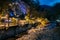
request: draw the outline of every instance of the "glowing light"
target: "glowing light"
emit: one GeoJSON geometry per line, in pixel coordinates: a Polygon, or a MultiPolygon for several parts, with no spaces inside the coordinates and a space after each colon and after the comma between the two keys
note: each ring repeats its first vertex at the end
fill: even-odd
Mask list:
{"type": "Polygon", "coordinates": [[[26,10],[27,8],[25,3],[21,2],[19,3],[18,4],[20,8],[22,13],[23,12],[25,15],[27,11],[26,10]]]}
{"type": "Polygon", "coordinates": [[[11,3],[8,5],[12,7],[12,4],[11,3]]]}
{"type": "Polygon", "coordinates": [[[21,20],[20,19],[19,24],[23,26],[24,25],[26,24],[26,20],[21,20]]]}

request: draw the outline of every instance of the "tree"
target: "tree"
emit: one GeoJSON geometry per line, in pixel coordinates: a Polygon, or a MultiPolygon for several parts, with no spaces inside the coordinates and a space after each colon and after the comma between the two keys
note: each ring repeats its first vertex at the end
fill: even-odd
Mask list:
{"type": "Polygon", "coordinates": [[[56,13],[55,12],[54,17],[58,18],[60,15],[60,3],[57,3],[53,8],[56,13]]]}

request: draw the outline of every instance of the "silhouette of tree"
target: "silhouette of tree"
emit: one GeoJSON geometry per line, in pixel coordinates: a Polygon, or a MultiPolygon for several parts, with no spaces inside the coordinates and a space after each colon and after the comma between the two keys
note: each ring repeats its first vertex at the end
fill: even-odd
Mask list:
{"type": "Polygon", "coordinates": [[[60,3],[57,3],[53,8],[56,13],[55,12],[54,17],[58,18],[60,15],[60,3]]]}

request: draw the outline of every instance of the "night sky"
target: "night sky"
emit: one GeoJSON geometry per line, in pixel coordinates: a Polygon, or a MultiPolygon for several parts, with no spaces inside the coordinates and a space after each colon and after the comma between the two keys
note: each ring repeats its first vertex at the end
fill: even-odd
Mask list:
{"type": "Polygon", "coordinates": [[[44,5],[53,6],[57,3],[60,3],[60,0],[39,0],[40,4],[40,5],[44,5]]]}
{"type": "MultiPolygon", "coordinates": [[[[44,5],[53,6],[57,3],[60,3],[60,0],[38,0],[40,3],[40,5],[44,5]]],[[[0,0],[0,4],[1,2],[2,1],[9,1],[7,0],[0,0]]],[[[36,2],[37,2],[37,0],[33,0],[36,2]]],[[[16,0],[14,0],[14,1],[15,1],[16,0]]]]}

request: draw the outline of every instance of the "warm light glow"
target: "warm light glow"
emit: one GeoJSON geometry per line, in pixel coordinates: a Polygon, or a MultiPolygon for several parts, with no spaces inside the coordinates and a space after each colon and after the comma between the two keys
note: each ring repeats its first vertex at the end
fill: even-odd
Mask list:
{"type": "Polygon", "coordinates": [[[19,20],[19,25],[23,25],[22,26],[26,24],[26,20],[19,20]]]}
{"type": "MultiPolygon", "coordinates": [[[[37,22],[41,24],[38,24],[37,28],[42,28],[47,25],[48,21],[49,23],[48,19],[44,18],[40,17],[42,18],[32,19],[30,19],[30,14],[28,14],[25,16],[25,20],[20,20],[16,18],[12,17],[13,18],[9,18],[9,22],[7,20],[7,23],[1,25],[4,25],[5,27],[14,26],[18,24],[24,26],[22,25],[29,24],[33,24],[37,22]],[[9,23],[9,25],[7,24],[9,23]]],[[[8,20],[9,15],[7,13],[6,16],[1,16],[0,14],[0,19],[1,17],[0,21],[2,19],[8,20]]]]}

